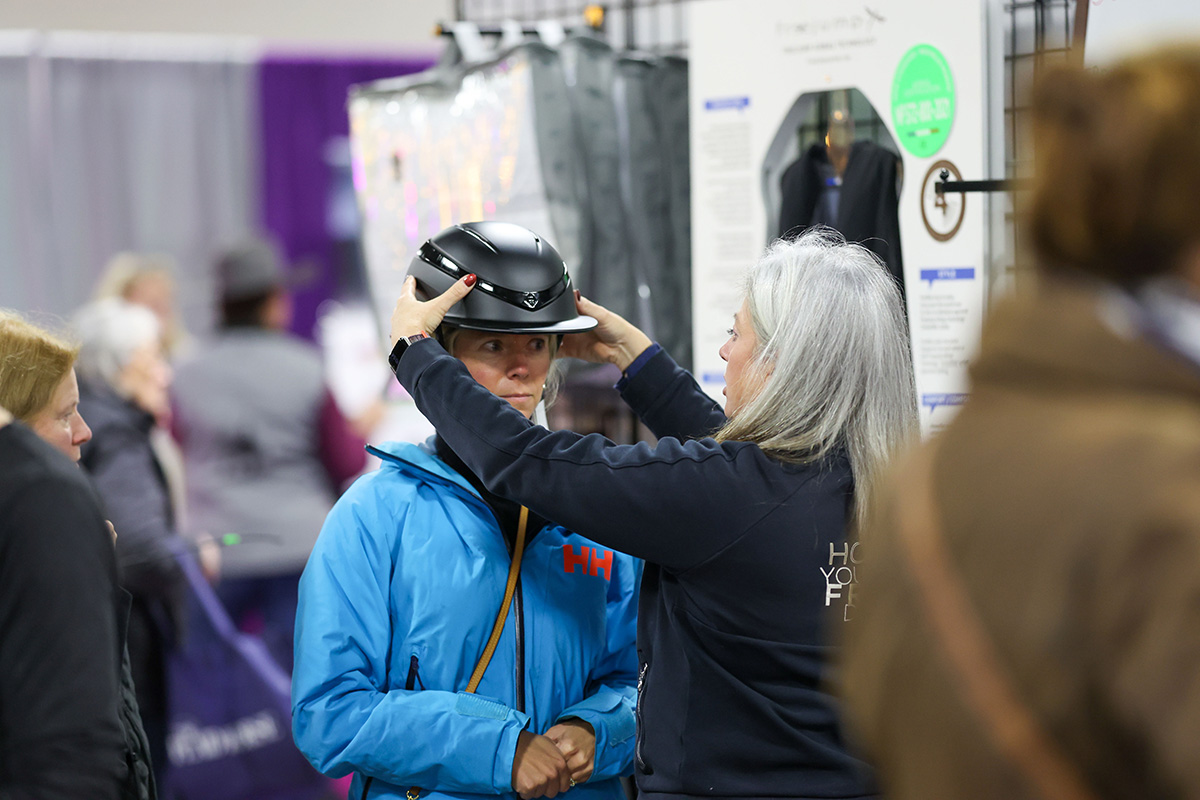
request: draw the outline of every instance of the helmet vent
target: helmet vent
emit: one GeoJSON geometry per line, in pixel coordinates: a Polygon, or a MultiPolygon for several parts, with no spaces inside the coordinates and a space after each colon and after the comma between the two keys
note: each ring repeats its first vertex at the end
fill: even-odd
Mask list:
{"type": "Polygon", "coordinates": [[[492,252],[498,254],[500,252],[496,246],[488,239],[473,229],[459,225],[455,227],[476,239],[492,252]]]}
{"type": "Polygon", "coordinates": [[[409,275],[415,278],[422,292],[431,296],[444,292],[451,281],[462,280],[469,272],[475,276],[474,292],[455,304],[446,315],[447,323],[470,329],[509,332],[563,333],[593,329],[597,323],[593,318],[579,315],[575,305],[566,264],[550,241],[519,225],[497,221],[478,221],[452,225],[420,246],[409,267],[409,275]]]}

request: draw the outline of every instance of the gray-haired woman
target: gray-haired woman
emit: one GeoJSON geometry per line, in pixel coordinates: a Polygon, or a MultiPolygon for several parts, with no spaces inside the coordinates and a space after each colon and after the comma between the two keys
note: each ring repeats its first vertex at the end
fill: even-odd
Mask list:
{"type": "MultiPolygon", "coordinates": [[[[579,311],[600,321],[594,332],[566,336],[563,354],[618,365],[625,373],[617,388],[659,440],[657,445],[619,446],[602,438],[539,428],[477,385],[463,367],[427,335],[474,284],[470,274],[433,301],[421,303],[407,284],[391,320],[398,377],[445,439],[489,488],[604,544],[647,559],[640,604],[637,781],[640,795],[660,798],[693,796],[862,798],[875,794],[870,770],[847,749],[826,674],[830,638],[823,627],[851,614],[859,531],[881,467],[916,434],[917,407],[899,288],[870,253],[827,232],[808,232],[792,242],[776,242],[748,272],[744,300],[720,355],[727,363],[725,413],[639,329],[597,305],[579,298],[579,311]]],[[[577,569],[577,553],[563,567],[577,569]]]]}
{"type": "Polygon", "coordinates": [[[166,656],[175,641],[185,582],[176,557],[185,550],[175,525],[175,512],[151,438],[157,421],[167,414],[170,370],[164,359],[159,319],[149,309],[115,297],[92,302],[77,313],[73,321],[81,343],[77,365],[80,395],[79,409],[92,428],[92,439],[84,445],[80,463],[92,476],[117,534],[116,548],[122,586],[132,595],[128,624],[128,646],[141,717],[149,742],[157,780],[161,784],[166,766],[167,700],[166,656]]]}

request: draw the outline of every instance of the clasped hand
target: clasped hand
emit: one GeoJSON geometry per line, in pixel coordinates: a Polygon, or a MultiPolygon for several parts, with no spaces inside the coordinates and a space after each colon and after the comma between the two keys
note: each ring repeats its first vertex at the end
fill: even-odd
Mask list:
{"type": "Polygon", "coordinates": [[[543,797],[553,798],[578,783],[583,783],[591,777],[594,763],[595,737],[592,725],[582,720],[573,718],[553,726],[543,736],[524,731],[519,736],[514,759],[512,778],[513,789],[525,800],[543,797]]]}

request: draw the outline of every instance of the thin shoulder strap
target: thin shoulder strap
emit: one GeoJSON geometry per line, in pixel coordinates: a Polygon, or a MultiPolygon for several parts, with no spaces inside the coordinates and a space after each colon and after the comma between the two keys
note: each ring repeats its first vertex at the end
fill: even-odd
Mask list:
{"type": "Polygon", "coordinates": [[[528,517],[528,509],[522,505],[520,512],[517,537],[515,543],[504,598],[494,623],[493,629],[465,690],[468,693],[475,693],[497,646],[510,609],[520,571],[525,542],[528,517]]]}
{"type": "MultiPolygon", "coordinates": [[[[504,597],[494,622],[492,631],[465,690],[466,693],[475,693],[495,651],[504,628],[515,591],[516,583],[519,577],[525,542],[528,517],[528,509],[522,505],[520,512],[517,536],[514,546],[504,597]]],[[[413,785],[406,791],[406,800],[419,800],[423,788],[413,785]]],[[[368,777],[364,786],[363,798],[365,799],[372,778],[368,777]]]]}
{"type": "Polygon", "coordinates": [[[912,466],[915,488],[899,502],[899,539],[909,572],[914,577],[927,619],[964,700],[975,713],[1001,755],[1020,771],[1032,788],[1046,800],[1092,800],[1096,798],[1075,765],[1070,762],[1038,722],[1030,709],[1019,697],[1002,666],[994,646],[947,551],[934,498],[932,467],[935,449],[928,446],[918,454],[912,466]]]}

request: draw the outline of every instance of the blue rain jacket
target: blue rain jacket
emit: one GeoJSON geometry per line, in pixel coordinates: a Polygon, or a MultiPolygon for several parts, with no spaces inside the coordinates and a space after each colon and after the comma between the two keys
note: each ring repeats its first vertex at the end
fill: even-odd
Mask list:
{"type": "Polygon", "coordinates": [[[521,571],[525,712],[516,710],[516,613],[511,609],[494,656],[475,695],[463,692],[489,636],[502,601],[511,560],[495,515],[465,479],[435,456],[430,445],[384,444],[382,467],[356,481],[329,514],[301,579],[292,692],[293,732],[298,747],[321,773],[337,777],[356,772],[349,798],[403,798],[410,787],[421,787],[421,799],[509,795],[517,736],[523,729],[540,734],[569,716],[588,721],[597,734],[593,777],[566,793],[573,800],[625,800],[617,777],[632,773],[637,662],[634,642],[640,562],[552,524],[528,536],[521,571]]]}

